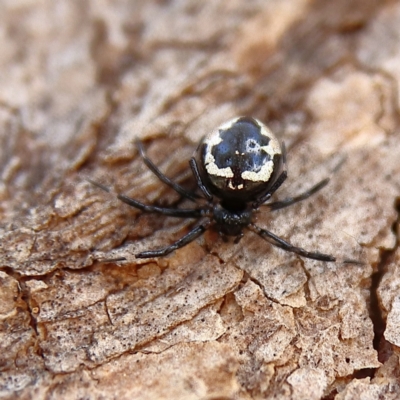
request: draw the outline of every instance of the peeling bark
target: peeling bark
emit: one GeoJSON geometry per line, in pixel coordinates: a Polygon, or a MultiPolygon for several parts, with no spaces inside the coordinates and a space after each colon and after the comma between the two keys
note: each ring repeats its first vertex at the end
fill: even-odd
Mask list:
{"type": "Polygon", "coordinates": [[[395,1],[330,1],[289,0],[210,2],[173,1],[57,2],[49,0],[38,3],[5,1],[0,16],[1,35],[0,88],[0,236],[0,396],[4,398],[37,399],[115,398],[122,399],[355,399],[396,399],[400,390],[400,256],[398,245],[400,174],[399,88],[400,72],[400,3],[395,1]],[[191,190],[196,187],[187,163],[200,138],[224,121],[238,115],[250,115],[267,123],[288,148],[289,178],[274,196],[277,200],[300,193],[330,175],[330,184],[308,200],[270,214],[261,208],[256,223],[304,249],[336,255],[337,264],[304,259],[271,246],[249,231],[239,243],[225,242],[211,229],[201,238],[163,259],[135,260],[134,253],[168,244],[187,233],[190,222],[141,213],[117,200],[114,193],[125,193],[144,202],[180,207],[194,206],[157,180],[141,161],[133,142],[140,137],[153,161],[169,176],[191,190]],[[108,194],[86,182],[88,176],[113,189],[108,194]],[[344,264],[345,259],[361,260],[359,264],[344,264]]]}

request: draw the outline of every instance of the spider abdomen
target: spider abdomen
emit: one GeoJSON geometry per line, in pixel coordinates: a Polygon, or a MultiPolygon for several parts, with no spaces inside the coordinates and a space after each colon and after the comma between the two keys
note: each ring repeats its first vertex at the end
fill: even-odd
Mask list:
{"type": "Polygon", "coordinates": [[[248,202],[257,198],[270,189],[282,171],[283,161],[282,150],[279,142],[272,132],[262,123],[254,118],[246,117],[239,117],[227,122],[205,137],[197,151],[200,167],[200,172],[208,189],[219,198],[228,202],[231,201],[248,202]]]}

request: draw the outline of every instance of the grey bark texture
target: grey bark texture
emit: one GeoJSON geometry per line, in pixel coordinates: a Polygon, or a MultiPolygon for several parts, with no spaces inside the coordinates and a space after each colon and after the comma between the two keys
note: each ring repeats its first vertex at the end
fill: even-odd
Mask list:
{"type": "Polygon", "coordinates": [[[400,252],[398,248],[400,169],[399,84],[400,76],[400,1],[361,0],[313,1],[309,0],[199,1],[195,0],[145,1],[4,1],[0,7],[0,200],[0,397],[8,399],[337,399],[397,399],[400,392],[400,252]],[[289,178],[273,198],[280,199],[302,192],[327,176],[333,176],[328,186],[310,199],[271,214],[261,208],[256,222],[299,247],[336,255],[338,263],[308,260],[273,247],[249,231],[239,243],[224,242],[214,230],[166,258],[145,260],[135,259],[134,253],[167,245],[187,232],[191,222],[141,212],[118,201],[114,193],[125,193],[144,202],[181,207],[191,206],[149,172],[138,156],[134,139],[141,138],[150,156],[163,172],[190,188],[195,186],[187,163],[199,140],[222,122],[239,115],[249,115],[266,122],[288,149],[289,178]],[[87,176],[113,188],[108,194],[86,182],[87,176]],[[361,264],[345,264],[344,259],[359,259],[361,264]]]}

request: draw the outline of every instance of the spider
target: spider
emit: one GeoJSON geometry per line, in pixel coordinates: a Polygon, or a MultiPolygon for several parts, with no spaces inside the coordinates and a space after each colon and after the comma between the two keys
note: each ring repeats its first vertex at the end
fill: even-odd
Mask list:
{"type": "MultiPolygon", "coordinates": [[[[185,209],[162,207],[144,204],[123,194],[117,194],[119,200],[144,212],[161,214],[173,217],[199,219],[198,223],[185,235],[173,243],[163,248],[141,252],[135,255],[136,258],[151,258],[165,256],[195,240],[212,226],[224,237],[229,236],[235,237],[234,243],[239,243],[245,229],[249,229],[271,244],[289,252],[295,253],[306,258],[328,262],[336,262],[335,256],[316,252],[311,252],[293,245],[269,231],[258,226],[253,221],[253,217],[261,205],[266,205],[271,210],[278,210],[308,198],[326,186],[331,178],[327,177],[302,194],[279,201],[264,204],[283,183],[287,177],[285,145],[280,145],[278,140],[268,127],[258,120],[250,117],[237,117],[221,125],[217,129],[201,140],[194,156],[190,159],[189,163],[201,194],[187,190],[164,175],[146,155],[141,140],[136,142],[140,154],[145,164],[161,181],[169,186],[182,196],[194,202],[206,199],[205,204],[192,208],[185,209]]],[[[108,188],[97,182],[88,179],[89,182],[105,191],[110,192],[108,188]]]]}

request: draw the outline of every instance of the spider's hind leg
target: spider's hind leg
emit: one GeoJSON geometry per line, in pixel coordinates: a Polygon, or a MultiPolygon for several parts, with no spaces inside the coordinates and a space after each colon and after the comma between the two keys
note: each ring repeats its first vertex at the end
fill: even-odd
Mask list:
{"type": "Polygon", "coordinates": [[[138,138],[136,141],[136,145],[138,149],[139,153],[145,164],[150,170],[152,172],[156,175],[159,180],[166,184],[182,196],[194,201],[202,197],[196,194],[197,193],[187,191],[187,190],[178,184],[173,181],[162,173],[159,169],[150,159],[145,152],[142,142],[138,138]]]}
{"type": "Polygon", "coordinates": [[[282,200],[273,202],[265,205],[267,207],[272,211],[284,208],[292,205],[296,203],[304,200],[310,197],[314,194],[318,192],[326,186],[330,181],[332,177],[341,167],[346,160],[346,156],[342,156],[336,166],[331,170],[331,174],[304,192],[296,196],[287,198],[282,200]]]}
{"type": "MultiPolygon", "coordinates": [[[[160,207],[152,205],[147,205],[135,199],[129,197],[123,194],[117,194],[117,198],[128,205],[148,213],[157,213],[169,216],[181,218],[200,218],[203,214],[204,210],[203,208],[185,209],[170,208],[164,207],[160,207]]],[[[111,192],[110,189],[102,184],[92,180],[88,178],[85,178],[88,182],[105,191],[109,193],[111,192]]]]}
{"type": "Polygon", "coordinates": [[[283,141],[282,144],[282,169],[279,176],[278,177],[268,192],[266,193],[253,203],[253,208],[256,209],[261,205],[270,199],[274,193],[284,182],[287,178],[287,167],[286,156],[287,156],[285,143],[283,141]]]}

